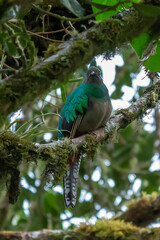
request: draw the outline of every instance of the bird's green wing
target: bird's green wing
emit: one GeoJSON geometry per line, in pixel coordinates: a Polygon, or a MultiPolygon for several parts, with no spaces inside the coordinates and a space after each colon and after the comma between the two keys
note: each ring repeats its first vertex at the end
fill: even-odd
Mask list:
{"type": "Polygon", "coordinates": [[[67,134],[63,134],[61,130],[66,129],[71,133],[67,135],[69,135],[74,138],[75,132],[81,121],[84,113],[84,110],[88,108],[88,97],[85,84],[82,83],[77,89],[75,89],[67,99],[63,108],[61,112],[61,114],[58,129],[59,127],[59,137],[60,139],[67,134]]]}
{"type": "Polygon", "coordinates": [[[64,107],[64,115],[68,123],[71,121],[74,121],[77,117],[77,112],[83,114],[84,109],[82,108],[86,108],[87,110],[88,104],[88,96],[86,95],[86,91],[85,84],[81,84],[76,90],[72,92],[72,94],[68,97],[64,107]]]}

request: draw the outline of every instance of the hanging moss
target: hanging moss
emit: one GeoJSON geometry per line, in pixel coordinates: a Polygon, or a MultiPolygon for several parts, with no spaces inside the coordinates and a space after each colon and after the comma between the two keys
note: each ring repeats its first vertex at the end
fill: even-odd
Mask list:
{"type": "Polygon", "coordinates": [[[47,160],[48,163],[47,164],[43,174],[44,174],[46,181],[48,181],[52,180],[54,185],[55,185],[61,182],[64,175],[68,169],[69,165],[69,158],[74,154],[73,149],[70,143],[71,142],[67,140],[69,139],[65,139],[62,145],[61,144],[57,145],[56,146],[54,149],[50,148],[44,151],[44,149],[40,155],[41,158],[45,157],[45,161],[47,160]],[[49,155],[48,152],[48,151],[50,151],[49,155]]]}
{"type": "Polygon", "coordinates": [[[35,146],[30,142],[26,140],[21,139],[16,135],[8,131],[7,131],[0,133],[0,153],[1,151],[0,158],[0,178],[1,182],[5,182],[7,187],[8,195],[10,204],[11,203],[15,203],[19,195],[20,191],[19,185],[20,181],[20,174],[19,167],[21,162],[36,162],[37,156],[38,156],[36,146],[35,146]]]}
{"type": "Polygon", "coordinates": [[[97,148],[99,144],[95,141],[94,137],[90,134],[89,136],[89,134],[87,135],[85,140],[86,140],[85,144],[83,146],[84,151],[87,155],[87,157],[92,159],[92,161],[96,153],[97,148]]]}

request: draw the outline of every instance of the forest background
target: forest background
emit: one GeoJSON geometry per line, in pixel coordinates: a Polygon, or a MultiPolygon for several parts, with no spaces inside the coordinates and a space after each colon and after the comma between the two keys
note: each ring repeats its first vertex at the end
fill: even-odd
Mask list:
{"type": "MultiPolygon", "coordinates": [[[[159,28],[160,18],[160,2],[155,0],[114,0],[92,1],[74,0],[66,1],[62,0],[26,1],[15,0],[7,1],[0,0],[0,125],[1,129],[0,136],[1,160],[0,173],[1,184],[0,201],[0,229],[5,230],[26,232],[45,229],[50,229],[49,233],[44,231],[45,237],[55,232],[51,229],[74,229],[67,232],[59,232],[57,239],[61,239],[61,235],[73,237],[76,231],[75,239],[85,239],[91,235],[96,239],[134,239],[135,235],[142,239],[159,238],[160,231],[158,229],[160,222],[160,172],[160,115],[159,110],[160,88],[159,76],[160,68],[160,32],[159,28]],[[92,136],[86,135],[72,141],[67,139],[58,142],[58,124],[60,112],[68,95],[85,80],[87,69],[91,66],[97,66],[101,70],[104,81],[109,90],[113,108],[112,117],[104,129],[100,129],[92,136]],[[63,198],[62,177],[68,166],[68,156],[72,154],[78,148],[84,155],[81,165],[79,177],[79,185],[77,205],[74,209],[65,209],[63,198]],[[87,223],[75,230],[74,224],[87,223]],[[141,227],[150,226],[150,234],[147,228],[142,231],[141,227]]],[[[0,234],[6,239],[3,230],[0,234]]]]}

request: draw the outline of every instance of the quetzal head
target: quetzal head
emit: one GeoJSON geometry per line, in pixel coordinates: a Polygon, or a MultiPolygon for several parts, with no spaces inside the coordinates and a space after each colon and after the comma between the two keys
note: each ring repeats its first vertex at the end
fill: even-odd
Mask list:
{"type": "Polygon", "coordinates": [[[103,81],[101,77],[101,73],[99,69],[95,67],[91,67],[91,69],[90,67],[87,73],[87,77],[85,81],[84,80],[85,85],[87,83],[95,83],[99,84],[103,83],[103,81]]]}

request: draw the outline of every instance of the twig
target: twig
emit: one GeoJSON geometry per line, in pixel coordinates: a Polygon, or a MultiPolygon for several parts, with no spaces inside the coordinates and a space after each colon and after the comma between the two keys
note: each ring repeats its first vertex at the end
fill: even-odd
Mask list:
{"type": "Polygon", "coordinates": [[[17,71],[17,70],[10,66],[5,63],[4,62],[4,67],[5,67],[13,71],[17,71]]]}
{"type": "Polygon", "coordinates": [[[78,22],[87,20],[96,16],[107,11],[116,10],[116,8],[120,5],[131,2],[129,1],[125,0],[127,1],[119,2],[113,6],[109,6],[102,10],[98,12],[82,17],[76,18],[72,18],[61,16],[57,14],[49,12],[45,10],[44,10],[38,6],[34,4],[32,4],[33,8],[37,9],[37,10],[43,14],[46,14],[52,17],[60,20],[67,21],[78,22]]]}
{"type": "MultiPolygon", "coordinates": [[[[41,38],[45,39],[52,42],[62,43],[64,41],[60,40],[56,40],[45,37],[38,34],[30,31],[29,30],[25,31],[31,35],[34,35],[41,38]]],[[[17,28],[21,29],[22,28],[16,25],[11,22],[8,23],[10,24],[17,27],[17,28]]]]}
{"type": "Polygon", "coordinates": [[[45,21],[44,23],[46,14],[44,14],[43,17],[43,23],[42,21],[43,29],[43,33],[44,31],[45,21]]]}
{"type": "Polygon", "coordinates": [[[32,35],[34,35],[41,38],[45,39],[52,42],[62,43],[64,41],[60,40],[57,40],[51,39],[40,35],[36,33],[34,33],[32,32],[27,30],[28,33],[32,35]]]}
{"type": "MultiPolygon", "coordinates": [[[[40,34],[52,34],[65,31],[64,29],[59,29],[61,30],[57,30],[48,32],[37,32],[35,33],[39,35],[40,34]]],[[[67,28],[69,28],[68,26],[67,28]]]]}
{"type": "MultiPolygon", "coordinates": [[[[7,74],[7,73],[10,74],[17,72],[15,71],[17,70],[7,69],[0,69],[0,73],[7,74]]],[[[7,76],[6,75],[6,77],[7,77],[7,76]]]]}

